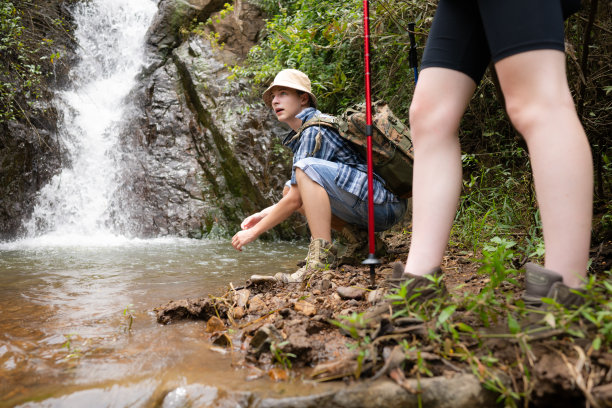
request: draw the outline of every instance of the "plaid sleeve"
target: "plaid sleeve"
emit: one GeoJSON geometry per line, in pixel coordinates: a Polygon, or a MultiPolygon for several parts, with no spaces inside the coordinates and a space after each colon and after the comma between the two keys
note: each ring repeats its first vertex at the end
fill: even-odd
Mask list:
{"type": "Polygon", "coordinates": [[[300,137],[300,143],[293,155],[293,163],[291,177],[291,184],[297,184],[295,173],[295,164],[303,158],[312,157],[333,161],[333,159],[335,148],[331,142],[334,138],[330,137],[331,130],[327,128],[314,126],[308,128],[303,131],[300,137]]]}

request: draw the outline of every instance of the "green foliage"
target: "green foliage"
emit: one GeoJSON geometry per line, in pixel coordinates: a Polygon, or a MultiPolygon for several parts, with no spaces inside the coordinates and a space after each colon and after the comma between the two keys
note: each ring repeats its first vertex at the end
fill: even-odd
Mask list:
{"type": "Polygon", "coordinates": [[[65,361],[75,359],[77,360],[81,358],[83,354],[80,348],[74,346],[73,340],[79,336],[75,333],[63,335],[66,339],[65,343],[62,344],[62,348],[65,349],[67,354],[64,358],[65,361]]]}
{"type": "MultiPolygon", "coordinates": [[[[297,68],[309,75],[313,84],[313,92],[319,97],[321,110],[334,113],[364,99],[364,70],[362,1],[338,1],[295,0],[280,2],[261,0],[250,0],[262,8],[268,15],[264,39],[252,49],[245,64],[233,68],[235,75],[251,77],[259,87],[254,91],[258,92],[283,68],[297,68]]],[[[409,40],[407,27],[409,21],[417,21],[417,35],[427,28],[434,9],[425,2],[402,2],[381,1],[372,3],[370,8],[371,42],[371,78],[374,98],[387,100],[400,117],[406,117],[413,88],[412,71],[408,65],[409,40]]],[[[425,40],[423,36],[416,35],[422,47],[425,40]]]]}
{"type": "MultiPolygon", "coordinates": [[[[530,344],[538,337],[564,336],[571,342],[572,338],[591,339],[585,351],[588,356],[594,351],[607,352],[612,347],[612,271],[608,271],[601,277],[590,276],[586,284],[585,304],[575,309],[567,309],[551,299],[542,299],[548,308],[533,310],[527,310],[522,300],[514,300],[513,294],[518,283],[515,277],[519,272],[511,267],[516,242],[495,236],[482,249],[483,257],[478,260],[482,265],[478,272],[490,278],[478,293],[449,296],[440,295],[424,301],[419,300],[419,296],[409,296],[405,283],[387,297],[392,302],[395,318],[405,316],[419,319],[427,330],[428,335],[420,340],[398,341],[408,351],[430,349],[437,350],[440,356],[448,361],[455,359],[467,362],[485,387],[499,394],[498,402],[503,402],[505,406],[516,407],[521,399],[528,401],[533,387],[530,371],[533,367],[534,356],[530,344]],[[506,339],[510,348],[514,342],[517,346],[516,368],[523,378],[523,384],[507,381],[499,374],[508,370],[508,361],[503,361],[482,349],[488,338],[506,339]],[[493,323],[497,323],[494,330],[485,329],[493,323]],[[478,316],[481,324],[474,322],[473,316],[478,316]]],[[[413,373],[428,375],[428,368],[418,357],[413,373]]],[[[429,289],[439,289],[442,283],[432,278],[429,289]]],[[[367,327],[368,321],[360,321],[357,315],[352,318],[363,327],[367,327]]],[[[350,334],[359,342],[357,330],[350,334]]]]}
{"type": "Polygon", "coordinates": [[[40,66],[32,62],[31,53],[25,45],[22,38],[24,28],[21,22],[21,15],[11,2],[4,1],[0,3],[0,52],[3,62],[0,66],[0,122],[14,119],[17,113],[22,110],[17,99],[22,92],[28,100],[37,99],[41,73],[40,66]]]}
{"type": "Polygon", "coordinates": [[[360,378],[364,362],[371,354],[371,341],[370,337],[366,335],[362,335],[362,331],[365,329],[367,322],[363,313],[358,313],[354,312],[350,315],[346,316],[339,316],[344,321],[330,320],[331,323],[342,329],[350,335],[356,343],[348,344],[349,348],[357,350],[357,367],[354,375],[356,379],[360,378]]]}
{"type": "Polygon", "coordinates": [[[463,182],[463,190],[452,233],[453,237],[460,245],[477,252],[483,244],[496,236],[507,236],[519,239],[518,246],[522,253],[543,256],[540,237],[541,225],[532,188],[530,175],[526,172],[529,168],[526,153],[521,147],[515,146],[508,151],[496,156],[495,160],[504,159],[504,163],[494,163],[492,155],[463,154],[462,160],[466,175],[463,182]]]}
{"type": "Polygon", "coordinates": [[[352,95],[346,90],[358,88],[360,76],[356,76],[354,62],[359,59],[360,48],[355,34],[359,20],[360,5],[357,1],[335,2],[331,8],[329,3],[312,0],[293,0],[275,4],[264,2],[258,2],[270,16],[266,25],[266,37],[249,52],[247,64],[242,67],[234,67],[233,70],[236,75],[253,77],[255,83],[264,85],[271,81],[277,72],[285,68],[297,68],[309,75],[312,81],[313,91],[319,98],[323,109],[330,109],[336,106],[349,103],[352,95]]]}
{"type": "Polygon", "coordinates": [[[131,333],[132,326],[135,318],[134,315],[133,304],[128,304],[123,311],[124,320],[123,331],[126,333],[131,333]]]}
{"type": "Polygon", "coordinates": [[[66,24],[62,17],[48,12],[58,13],[52,6],[35,4],[29,0],[16,1],[0,0],[0,123],[26,116],[26,112],[31,109],[44,92],[44,80],[47,73],[52,72],[53,68],[61,58],[61,54],[53,48],[55,44],[55,39],[44,37],[40,33],[47,35],[66,34],[66,24]]]}
{"type": "Polygon", "coordinates": [[[270,350],[276,361],[279,365],[286,369],[292,369],[292,364],[290,359],[296,357],[296,355],[292,353],[286,352],[282,349],[290,342],[286,341],[278,343],[272,342],[270,345],[270,350]]]}

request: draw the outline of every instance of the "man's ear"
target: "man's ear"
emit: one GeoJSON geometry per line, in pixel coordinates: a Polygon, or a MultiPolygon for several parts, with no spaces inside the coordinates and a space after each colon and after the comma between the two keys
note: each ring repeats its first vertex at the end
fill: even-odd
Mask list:
{"type": "Polygon", "coordinates": [[[300,96],[300,102],[302,107],[309,107],[310,105],[310,98],[309,94],[305,93],[302,93],[300,96]]]}

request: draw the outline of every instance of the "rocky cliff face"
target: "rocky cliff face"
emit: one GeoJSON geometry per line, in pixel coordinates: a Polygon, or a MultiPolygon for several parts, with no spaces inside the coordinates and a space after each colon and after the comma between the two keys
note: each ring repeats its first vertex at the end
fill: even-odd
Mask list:
{"type": "MultiPolygon", "coordinates": [[[[33,105],[29,106],[23,101],[19,101],[22,111],[22,116],[12,121],[0,123],[0,240],[12,239],[20,233],[22,220],[31,214],[36,193],[65,163],[66,159],[57,137],[57,112],[52,103],[53,92],[49,91],[42,93],[33,105]]],[[[52,52],[59,52],[60,60],[50,63],[48,57],[34,62],[41,65],[42,72],[46,74],[45,86],[50,89],[55,88],[65,83],[69,68],[76,58],[73,51],[75,46],[70,35],[71,21],[67,2],[62,0],[48,0],[29,5],[15,3],[18,11],[25,7],[30,9],[26,17],[21,18],[25,28],[22,40],[27,44],[44,37],[52,46],[40,48],[45,57],[52,52]],[[61,27],[49,23],[49,21],[63,21],[61,27]]],[[[20,83],[13,86],[20,87],[20,83]]]]}
{"type": "Polygon", "coordinates": [[[139,236],[174,234],[198,237],[209,234],[223,234],[237,230],[240,221],[244,216],[270,205],[277,199],[289,171],[286,151],[280,147],[280,139],[285,131],[258,98],[254,100],[247,96],[250,83],[227,79],[230,75],[224,63],[239,60],[255,42],[264,22],[256,7],[241,1],[235,1],[234,12],[213,26],[218,38],[226,43],[222,50],[201,35],[181,35],[178,30],[191,21],[203,21],[223,8],[223,2],[212,0],[162,0],[159,4],[159,12],[149,32],[148,44],[151,64],[142,75],[139,86],[132,94],[136,108],[122,138],[122,161],[125,165],[118,194],[112,211],[129,217],[116,217],[124,230],[139,236]]]}

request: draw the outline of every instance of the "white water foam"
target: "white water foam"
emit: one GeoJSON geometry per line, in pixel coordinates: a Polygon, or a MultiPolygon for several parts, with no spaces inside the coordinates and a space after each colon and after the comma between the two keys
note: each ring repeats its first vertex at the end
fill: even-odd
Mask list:
{"type": "Polygon", "coordinates": [[[123,101],[135,84],[136,76],[144,64],[144,46],[145,34],[157,10],[156,3],[151,0],[93,0],[76,4],[73,14],[77,28],[74,34],[78,44],[77,50],[80,60],[70,73],[71,88],[57,93],[55,103],[60,114],[59,135],[67,151],[70,163],[39,192],[32,217],[25,224],[28,240],[35,238],[43,245],[50,242],[60,245],[80,245],[101,244],[108,241],[120,243],[127,238],[113,234],[111,221],[107,210],[116,187],[116,175],[119,164],[113,159],[113,152],[116,145],[123,114],[130,107],[123,101]]]}

